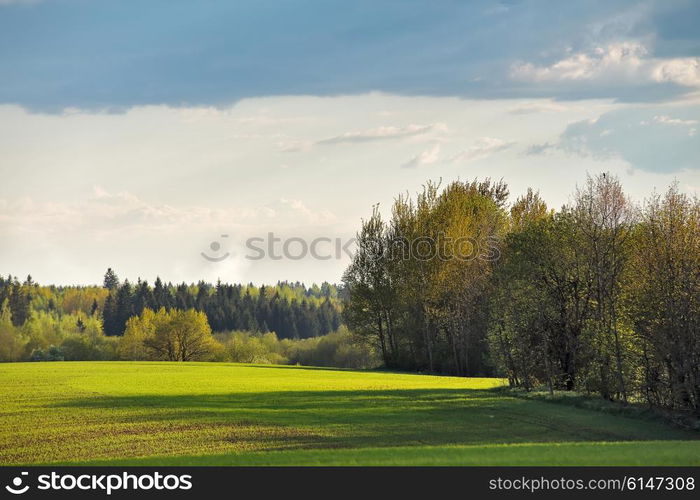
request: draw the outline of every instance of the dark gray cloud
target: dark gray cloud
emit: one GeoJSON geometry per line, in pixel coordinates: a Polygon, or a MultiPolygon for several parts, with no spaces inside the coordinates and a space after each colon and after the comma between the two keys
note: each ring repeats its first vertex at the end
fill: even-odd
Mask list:
{"type": "Polygon", "coordinates": [[[700,38],[696,25],[689,20],[698,7],[689,1],[653,2],[628,1],[546,2],[435,2],[414,0],[329,2],[323,0],[270,2],[187,1],[175,0],[89,2],[64,0],[47,2],[20,2],[0,6],[0,103],[16,103],[35,110],[54,111],[69,107],[118,110],[138,104],[221,105],[248,97],[295,94],[320,95],[355,94],[378,90],[397,94],[472,97],[528,97],[549,96],[561,99],[600,97],[637,100],[661,99],[687,91],[682,85],[627,81],[622,85],[601,81],[594,85],[514,80],[509,71],[520,60],[543,68],[566,57],[568,48],[577,53],[621,39],[652,40],[656,57],[689,57],[698,53],[700,38]]]}

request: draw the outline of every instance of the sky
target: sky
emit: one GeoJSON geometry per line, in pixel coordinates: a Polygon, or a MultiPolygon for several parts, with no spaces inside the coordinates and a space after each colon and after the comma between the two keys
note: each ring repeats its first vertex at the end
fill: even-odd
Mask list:
{"type": "Polygon", "coordinates": [[[339,281],[350,257],[343,249],[376,204],[387,214],[395,195],[416,192],[428,181],[502,177],[509,185],[512,200],[533,186],[554,209],[564,205],[589,173],[609,172],[619,177],[628,195],[637,203],[677,182],[681,191],[700,195],[700,4],[690,1],[352,1],[182,1],[0,0],[0,273],[34,277],[40,284],[99,284],[107,267],[113,267],[121,278],[195,282],[199,280],[258,283],[339,281]]]}

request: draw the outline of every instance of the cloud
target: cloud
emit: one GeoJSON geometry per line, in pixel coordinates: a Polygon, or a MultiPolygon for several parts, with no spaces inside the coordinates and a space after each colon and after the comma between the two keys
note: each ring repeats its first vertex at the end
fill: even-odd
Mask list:
{"type": "Polygon", "coordinates": [[[682,117],[674,117],[641,107],[617,110],[606,113],[596,119],[582,120],[569,124],[564,131],[556,140],[532,145],[526,150],[525,155],[535,155],[558,151],[584,158],[590,158],[600,161],[620,159],[627,163],[634,169],[660,173],[674,173],[686,170],[697,172],[700,168],[700,149],[694,126],[699,120],[687,117],[700,115],[700,106],[690,106],[676,112],[687,115],[682,117]]]}
{"type": "Polygon", "coordinates": [[[627,41],[608,44],[588,52],[578,52],[546,66],[539,66],[529,62],[520,62],[512,65],[510,75],[512,79],[538,83],[595,82],[625,86],[647,83],[671,83],[686,87],[700,87],[700,58],[678,58],[662,59],[650,57],[649,51],[642,43],[635,41],[627,41]]]}
{"type": "Polygon", "coordinates": [[[0,199],[0,223],[7,228],[11,227],[27,232],[56,234],[78,232],[103,235],[112,234],[178,234],[209,229],[213,231],[219,227],[245,227],[256,229],[262,224],[270,227],[280,225],[287,227],[292,225],[330,223],[336,221],[336,216],[328,209],[312,210],[302,200],[281,198],[278,202],[267,206],[249,207],[234,207],[222,209],[202,206],[177,206],[148,202],[129,192],[110,192],[100,186],[94,186],[91,195],[68,202],[46,202],[27,197],[13,200],[0,199]]]}
{"type": "Polygon", "coordinates": [[[213,227],[223,224],[238,224],[258,218],[264,214],[261,210],[248,208],[219,209],[197,206],[176,206],[148,202],[127,191],[112,193],[99,186],[95,186],[91,195],[85,198],[63,202],[38,201],[28,197],[16,200],[1,200],[0,221],[8,227],[13,226],[28,232],[56,233],[77,231],[98,234],[137,232],[179,232],[186,228],[203,227],[213,227]]]}
{"type": "MultiPolygon", "coordinates": [[[[501,151],[508,149],[515,143],[506,141],[498,138],[483,137],[476,140],[472,146],[444,159],[445,163],[467,163],[483,159],[501,151]]],[[[440,161],[441,157],[441,151],[440,144],[435,144],[430,148],[414,156],[401,166],[403,168],[415,168],[421,166],[434,164],[440,161]]]]}
{"type": "Polygon", "coordinates": [[[660,82],[669,82],[688,87],[696,87],[700,86],[700,58],[679,58],[659,62],[652,68],[652,76],[655,81],[660,82]]]}
{"type": "Polygon", "coordinates": [[[281,198],[279,202],[281,206],[285,207],[287,211],[294,219],[298,220],[299,217],[308,223],[313,224],[331,223],[336,221],[336,216],[330,211],[326,209],[315,211],[309,208],[303,201],[296,199],[281,198]]]}
{"type": "Polygon", "coordinates": [[[652,120],[657,123],[674,126],[690,126],[698,124],[698,120],[692,119],[688,119],[686,120],[677,118],[673,118],[667,115],[655,115],[652,120]]]}
{"type": "Polygon", "coordinates": [[[450,157],[448,161],[452,163],[466,163],[476,161],[490,156],[496,153],[507,149],[514,145],[514,142],[508,142],[498,138],[484,137],[476,140],[474,145],[450,157]]]}
{"type": "Polygon", "coordinates": [[[526,149],[524,154],[527,156],[539,155],[544,154],[552,150],[558,148],[556,143],[545,142],[540,144],[532,144],[526,149]]]}
{"type": "Polygon", "coordinates": [[[539,101],[534,101],[521,103],[509,109],[508,113],[517,115],[524,114],[547,113],[557,113],[575,110],[573,106],[564,104],[550,100],[541,100],[539,101]]]}
{"type": "Polygon", "coordinates": [[[448,130],[447,126],[443,123],[436,123],[427,125],[420,125],[412,124],[404,127],[388,126],[383,126],[362,131],[353,131],[330,137],[316,142],[315,145],[330,145],[348,143],[358,143],[399,139],[413,136],[424,135],[433,132],[443,133],[448,130]]]}
{"type": "Polygon", "coordinates": [[[313,144],[311,141],[289,140],[278,142],[279,151],[288,153],[295,152],[301,152],[308,151],[312,148],[313,144]]]}
{"type": "Polygon", "coordinates": [[[440,144],[436,144],[429,149],[423,151],[412,158],[402,165],[402,168],[413,168],[424,165],[428,165],[436,163],[440,157],[440,144]]]}
{"type": "MultiPolygon", "coordinates": [[[[253,2],[243,10],[237,2],[213,2],[205,16],[193,1],[164,12],[159,2],[86,2],[44,1],[30,9],[21,8],[28,0],[0,0],[5,7],[0,18],[0,32],[14,49],[3,54],[0,102],[58,114],[68,107],[95,110],[123,111],[132,107],[152,104],[223,107],[256,96],[343,96],[377,92],[405,95],[505,98],[555,96],[653,100],[678,94],[682,89],[657,85],[645,86],[632,79],[626,81],[633,91],[619,84],[576,89],[574,96],[567,88],[533,84],[528,70],[520,84],[506,81],[512,61],[524,61],[525,69],[557,72],[567,65],[588,67],[612,58],[581,49],[558,56],[559,62],[535,59],[563,46],[604,48],[616,40],[651,40],[665,58],[642,83],[675,82],[688,88],[698,78],[692,51],[699,38],[694,22],[699,8],[689,1],[666,2],[650,1],[577,3],[564,1],[554,9],[545,2],[529,8],[522,2],[449,2],[437,9],[431,2],[419,2],[409,10],[399,11],[390,3],[360,0],[329,9],[315,8],[314,3],[284,2],[271,14],[264,4],[253,2]],[[110,36],[93,35],[121,32],[124,18],[131,19],[127,35],[116,45],[110,36]],[[348,43],[349,32],[366,33],[348,43]],[[339,18],[348,29],[338,29],[339,18]],[[136,5],[140,15],[132,16],[136,5]]],[[[265,122],[267,118],[251,113],[254,121],[265,122]]],[[[649,54],[638,57],[648,62],[649,54]]]]}

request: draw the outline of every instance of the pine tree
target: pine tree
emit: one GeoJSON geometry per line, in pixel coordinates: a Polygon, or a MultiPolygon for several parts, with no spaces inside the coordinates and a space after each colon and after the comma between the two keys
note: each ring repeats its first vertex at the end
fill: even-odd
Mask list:
{"type": "Polygon", "coordinates": [[[29,294],[19,282],[14,281],[11,286],[9,298],[9,304],[12,316],[12,321],[15,326],[22,326],[30,316],[30,307],[31,297],[29,294]]]}
{"type": "Polygon", "coordinates": [[[117,335],[122,335],[126,327],[126,323],[130,317],[135,316],[131,285],[128,280],[125,280],[121,287],[117,290],[116,301],[115,327],[117,335]]]}
{"type": "Polygon", "coordinates": [[[111,291],[117,289],[119,286],[119,280],[115,272],[110,268],[108,268],[105,274],[104,278],[104,282],[103,286],[111,291]]]}
{"type": "Polygon", "coordinates": [[[107,297],[104,304],[102,313],[103,319],[103,327],[106,335],[118,335],[119,331],[117,318],[115,301],[112,292],[107,297]]]}
{"type": "Polygon", "coordinates": [[[165,287],[161,279],[157,276],[153,289],[153,295],[154,305],[153,309],[158,310],[161,308],[168,310],[172,307],[171,300],[172,298],[169,289],[165,287]]]}

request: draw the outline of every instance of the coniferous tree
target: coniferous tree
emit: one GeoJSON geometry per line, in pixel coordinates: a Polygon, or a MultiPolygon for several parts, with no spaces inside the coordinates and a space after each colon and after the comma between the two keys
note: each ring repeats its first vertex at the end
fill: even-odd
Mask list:
{"type": "Polygon", "coordinates": [[[131,285],[128,280],[125,280],[123,284],[117,289],[115,303],[114,329],[116,335],[123,335],[127,321],[133,316],[135,316],[131,285]]]}
{"type": "Polygon", "coordinates": [[[10,287],[9,301],[9,305],[12,317],[12,323],[16,326],[21,326],[28,320],[30,313],[30,309],[31,295],[26,286],[22,286],[19,282],[15,280],[10,287]]]}
{"type": "Polygon", "coordinates": [[[113,268],[108,268],[104,276],[103,287],[111,291],[117,289],[119,286],[119,280],[116,274],[112,269],[113,268]]]}
{"type": "Polygon", "coordinates": [[[103,319],[103,328],[106,335],[118,335],[120,334],[116,303],[113,293],[110,293],[105,300],[102,313],[103,319]]]}

